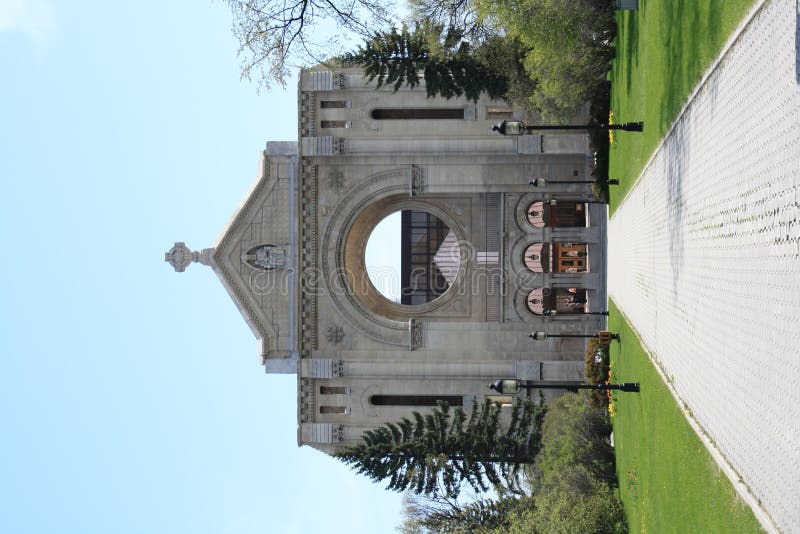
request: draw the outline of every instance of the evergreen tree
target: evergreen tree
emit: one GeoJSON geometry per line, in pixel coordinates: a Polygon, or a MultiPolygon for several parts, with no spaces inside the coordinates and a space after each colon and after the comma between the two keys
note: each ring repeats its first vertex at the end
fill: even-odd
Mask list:
{"type": "Polygon", "coordinates": [[[436,43],[434,52],[431,40],[442,35],[441,29],[420,25],[412,32],[405,26],[399,31],[395,28],[388,32],[377,33],[355,52],[345,54],[342,60],[363,66],[365,74],[370,81],[377,79],[377,86],[393,85],[395,92],[405,85],[412,89],[420,84],[420,72],[425,80],[428,97],[441,96],[448,99],[462,94],[475,102],[483,91],[492,99],[502,98],[508,90],[508,81],[506,77],[483,64],[475,54],[469,44],[447,34],[443,43],[436,43]]]}
{"type": "Polygon", "coordinates": [[[512,515],[525,510],[534,510],[534,501],[532,496],[523,496],[501,495],[498,499],[492,500],[475,497],[467,502],[462,498],[456,499],[437,495],[433,497],[409,493],[404,496],[404,519],[397,530],[403,534],[447,533],[452,534],[486,534],[492,532],[506,532],[512,515]]]}
{"type": "Polygon", "coordinates": [[[441,402],[428,415],[412,412],[413,419],[403,418],[399,423],[389,423],[363,433],[363,442],[339,450],[334,455],[374,481],[390,480],[387,489],[398,491],[410,489],[417,493],[431,494],[438,491],[454,497],[458,495],[463,482],[467,482],[477,491],[487,491],[490,486],[506,486],[515,491],[519,490],[519,469],[522,464],[533,462],[540,445],[542,420],[546,409],[541,396],[537,405],[528,399],[514,404],[508,426],[503,431],[501,420],[501,406],[488,400],[479,405],[475,400],[470,417],[459,406],[451,411],[447,403],[441,402]]]}

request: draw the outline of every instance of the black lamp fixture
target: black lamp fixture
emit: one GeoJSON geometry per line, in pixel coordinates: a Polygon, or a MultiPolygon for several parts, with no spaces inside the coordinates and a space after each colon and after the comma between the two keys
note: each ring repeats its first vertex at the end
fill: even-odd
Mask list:
{"type": "MultiPolygon", "coordinates": [[[[608,316],[610,312],[606,311],[596,312],[586,311],[581,312],[569,312],[569,315],[597,315],[608,316]]],[[[558,315],[558,311],[554,309],[543,309],[543,315],[548,316],[554,316],[558,315]]],[[[594,335],[590,337],[595,337],[594,335]]]]}
{"type": "Polygon", "coordinates": [[[492,130],[498,132],[503,135],[522,135],[535,130],[619,130],[637,132],[643,132],[643,122],[629,122],[617,124],[612,124],[602,123],[582,125],[525,125],[524,122],[516,120],[505,120],[498,124],[494,125],[492,130]]]}
{"type": "Polygon", "coordinates": [[[616,384],[609,384],[603,383],[595,384],[591,384],[567,382],[541,381],[523,381],[516,379],[502,379],[494,382],[488,387],[501,395],[515,395],[522,390],[543,389],[565,389],[571,391],[576,391],[581,389],[598,390],[617,390],[625,392],[640,392],[640,386],[638,382],[627,382],[616,384]]]}
{"type": "Polygon", "coordinates": [[[535,187],[546,187],[549,185],[559,185],[563,184],[567,185],[576,184],[594,184],[596,183],[602,185],[618,185],[620,180],[616,179],[585,180],[563,180],[549,181],[545,179],[537,178],[529,181],[529,184],[535,187]]]}
{"type": "Polygon", "coordinates": [[[593,338],[597,339],[601,345],[606,345],[610,344],[612,340],[620,340],[619,334],[611,332],[607,330],[601,330],[594,334],[549,334],[543,331],[530,332],[529,337],[537,341],[543,341],[549,338],[582,338],[586,339],[593,338]]]}

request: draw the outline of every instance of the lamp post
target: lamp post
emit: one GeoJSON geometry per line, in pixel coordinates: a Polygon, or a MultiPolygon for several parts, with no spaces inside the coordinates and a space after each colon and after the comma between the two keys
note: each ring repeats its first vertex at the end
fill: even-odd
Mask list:
{"type": "Polygon", "coordinates": [[[515,120],[505,120],[498,124],[493,126],[492,130],[498,132],[503,135],[523,135],[530,131],[539,130],[620,130],[638,132],[643,132],[643,122],[629,122],[617,124],[611,124],[603,123],[583,125],[525,125],[524,122],[515,120]]]}
{"type": "Polygon", "coordinates": [[[530,332],[529,337],[537,341],[543,341],[549,338],[597,338],[601,343],[610,342],[611,339],[618,340],[620,339],[619,334],[608,332],[610,331],[602,330],[594,334],[548,334],[542,331],[530,332]]]}
{"type": "Polygon", "coordinates": [[[627,382],[616,384],[607,384],[603,383],[595,384],[578,384],[566,382],[554,382],[548,381],[544,383],[538,382],[521,381],[516,379],[504,379],[495,381],[488,387],[502,395],[515,395],[522,389],[528,390],[537,389],[566,389],[572,391],[576,391],[580,389],[597,390],[617,390],[625,392],[640,392],[640,386],[638,382],[627,382]]]}
{"type": "Polygon", "coordinates": [[[548,181],[544,179],[537,178],[529,181],[529,184],[535,187],[546,187],[547,185],[576,184],[594,184],[596,183],[600,185],[619,185],[619,179],[603,179],[595,181],[591,180],[566,180],[548,181]]]}
{"type": "MultiPolygon", "coordinates": [[[[574,313],[570,312],[569,315],[596,315],[609,316],[609,311],[593,312],[589,311],[580,312],[574,313]]],[[[558,311],[554,309],[546,309],[543,311],[543,315],[548,316],[554,316],[558,314],[558,311]]],[[[595,337],[594,335],[590,337],[595,337]]]]}

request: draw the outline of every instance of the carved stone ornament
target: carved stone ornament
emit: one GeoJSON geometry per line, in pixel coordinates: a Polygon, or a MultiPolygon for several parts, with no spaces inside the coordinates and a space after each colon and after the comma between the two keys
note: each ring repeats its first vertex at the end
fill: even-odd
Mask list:
{"type": "Polygon", "coordinates": [[[260,270],[272,270],[285,268],[286,262],[286,252],[284,248],[269,244],[265,244],[254,247],[250,249],[242,255],[242,260],[255,269],[260,270]]]}
{"type": "Polygon", "coordinates": [[[409,350],[414,350],[423,346],[424,342],[424,323],[418,319],[410,318],[409,321],[409,350]]]}
{"type": "Polygon", "coordinates": [[[330,189],[338,193],[343,189],[345,182],[344,176],[343,172],[339,169],[331,169],[328,174],[328,185],[330,189]]]}
{"type": "Polygon", "coordinates": [[[344,332],[343,327],[335,324],[329,324],[327,331],[327,340],[334,344],[339,344],[345,336],[344,332]]]}
{"type": "Polygon", "coordinates": [[[165,261],[172,265],[176,272],[184,272],[187,266],[193,262],[200,263],[206,265],[211,265],[211,257],[214,251],[213,248],[204,249],[201,251],[193,251],[188,248],[184,242],[176,242],[172,248],[165,254],[165,261]]]}
{"type": "Polygon", "coordinates": [[[333,87],[338,90],[344,90],[346,86],[346,75],[342,72],[337,72],[333,74],[333,87]]]}
{"type": "Polygon", "coordinates": [[[420,196],[424,191],[427,184],[425,168],[415,165],[411,165],[410,170],[410,196],[413,197],[420,196]]]}

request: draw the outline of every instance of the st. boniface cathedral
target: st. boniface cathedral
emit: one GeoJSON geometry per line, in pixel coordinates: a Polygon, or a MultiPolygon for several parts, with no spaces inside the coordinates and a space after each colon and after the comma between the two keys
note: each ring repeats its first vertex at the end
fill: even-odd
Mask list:
{"type": "Polygon", "coordinates": [[[300,72],[298,141],[267,142],[256,183],[213,246],[196,252],[177,242],[165,257],[179,272],[195,261],[212,267],[259,341],[260,357],[266,372],[297,374],[298,443],[331,453],[337,446],[359,440],[363,430],[431,408],[440,400],[469,409],[473,401],[489,396],[507,406],[513,401],[487,388],[494,380],[583,381],[585,339],[553,337],[562,334],[593,334],[605,325],[606,287],[606,205],[594,203],[590,184],[562,183],[591,181],[592,158],[586,134],[555,132],[542,135],[503,136],[491,131],[492,124],[522,116],[503,101],[427,98],[423,83],[414,89],[377,88],[356,69],[330,70],[318,67],[300,72]],[[401,291],[398,299],[384,297],[368,277],[364,248],[378,222],[400,211],[401,231],[401,265],[396,275],[401,291]],[[546,332],[550,338],[537,342],[528,337],[532,331],[546,332]],[[530,179],[546,179],[546,187],[531,187],[530,179]]]}

